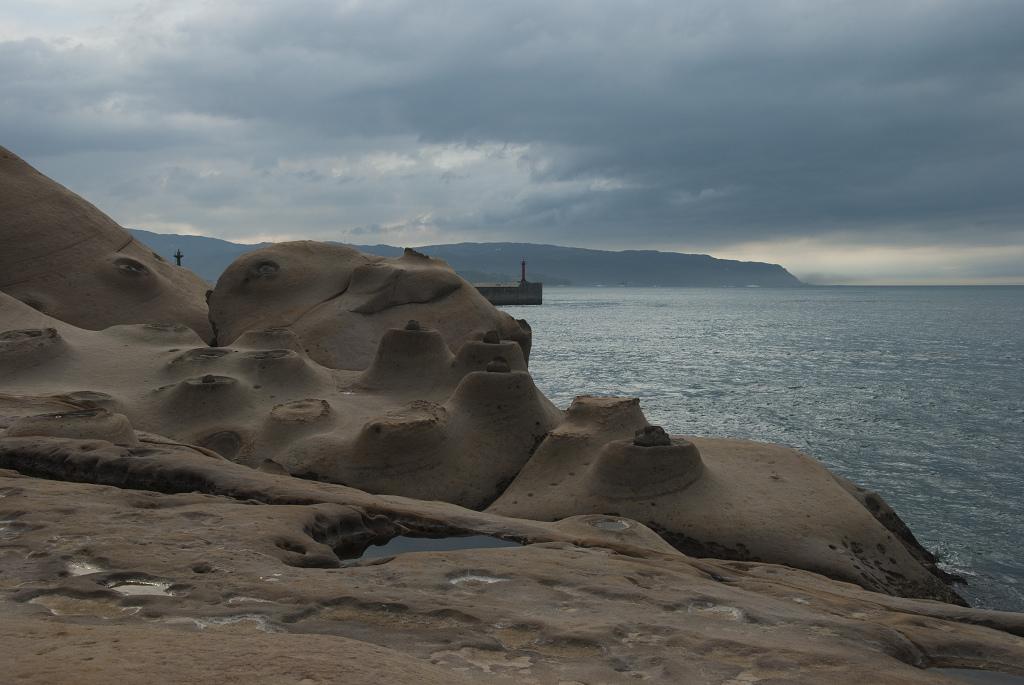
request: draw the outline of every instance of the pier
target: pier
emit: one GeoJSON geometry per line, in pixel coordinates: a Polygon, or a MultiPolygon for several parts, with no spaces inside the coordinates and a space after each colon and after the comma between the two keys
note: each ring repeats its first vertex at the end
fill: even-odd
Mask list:
{"type": "Polygon", "coordinates": [[[525,259],[521,262],[522,272],[521,282],[516,283],[482,283],[472,284],[492,305],[542,305],[542,298],[543,284],[538,282],[527,282],[526,277],[525,259]]]}

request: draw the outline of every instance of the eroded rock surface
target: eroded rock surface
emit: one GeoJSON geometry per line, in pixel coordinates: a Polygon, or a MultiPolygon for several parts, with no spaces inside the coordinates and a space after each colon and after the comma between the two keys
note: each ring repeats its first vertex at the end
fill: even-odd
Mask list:
{"type": "Polygon", "coordinates": [[[87,201],[43,175],[13,153],[0,146],[0,224],[4,248],[0,249],[0,290],[38,310],[82,328],[98,330],[114,325],[133,323],[176,323],[191,327],[203,340],[212,341],[213,333],[208,320],[205,294],[209,286],[191,271],[171,264],[132,237],[130,233],[87,201]]]}
{"type": "Polygon", "coordinates": [[[962,603],[916,541],[874,514],[817,461],[792,449],[752,442],[671,437],[647,422],[636,399],[579,397],[563,416],[533,385],[517,342],[468,341],[453,355],[439,332],[419,325],[385,330],[371,365],[361,372],[325,368],[309,358],[295,334],[285,329],[245,332],[230,346],[209,348],[185,326],[161,325],[116,326],[104,331],[86,331],[55,320],[0,294],[0,311],[18,330],[0,335],[0,427],[10,436],[92,437],[130,445],[134,430],[201,447],[245,466],[344,484],[372,492],[448,502],[513,517],[550,521],[582,514],[624,515],[647,524],[683,552],[699,556],[789,564],[886,593],[962,603]]]}
{"type": "Polygon", "coordinates": [[[913,545],[885,526],[862,502],[850,494],[820,462],[791,448],[742,440],[666,436],[662,430],[649,427],[635,399],[577,397],[567,412],[565,421],[547,436],[523,471],[488,511],[507,516],[552,521],[578,514],[622,515],[644,522],[681,551],[695,556],[789,564],[894,595],[936,599],[963,604],[963,600],[906,548],[913,545]]]}
{"type": "Polygon", "coordinates": [[[124,441],[103,433],[121,418],[132,428],[205,448],[255,469],[269,459],[292,474],[344,483],[370,491],[441,500],[479,509],[492,502],[522,467],[545,435],[561,421],[562,415],[533,384],[518,344],[508,340],[491,343],[469,340],[453,355],[439,332],[428,328],[386,330],[370,366],[361,372],[327,369],[308,357],[296,335],[287,329],[245,332],[228,347],[209,348],[192,330],[180,325],[115,326],[103,331],[86,331],[54,319],[0,293],[0,317],[14,329],[0,335],[0,428],[14,433],[73,437],[66,426],[72,419],[85,436],[124,441]],[[487,371],[496,356],[506,360],[507,372],[487,371]]]}
{"type": "Polygon", "coordinates": [[[445,262],[408,249],[401,258],[386,258],[365,254],[348,246],[302,241],[269,245],[245,254],[225,269],[210,297],[210,318],[216,328],[218,345],[231,344],[248,329],[283,328],[293,332],[310,358],[329,368],[362,370],[371,364],[386,330],[403,328],[413,318],[423,327],[439,331],[450,352],[457,352],[467,341],[482,340],[488,331],[495,331],[501,339],[518,342],[525,358],[529,356],[531,332],[506,313],[495,309],[477,290],[456,274],[445,262]]]}
{"type": "Polygon", "coordinates": [[[383,259],[344,246],[307,242],[272,245],[242,256],[226,271],[209,298],[210,328],[201,280],[153,255],[97,209],[0,147],[0,225],[7,250],[0,254],[0,624],[4,637],[0,673],[23,682],[337,682],[493,682],[572,683],[947,682],[928,666],[980,668],[1024,675],[1024,616],[964,608],[929,554],[880,496],[855,486],[794,449],[746,441],[673,436],[647,422],[636,399],[581,397],[562,413],[535,387],[527,370],[530,326],[494,309],[442,261],[408,250],[400,259],[383,259]],[[365,550],[399,536],[503,539],[523,546],[358,558],[365,550]]]}
{"type": "Polygon", "coordinates": [[[1024,674],[1024,623],[1022,616],[884,596],[805,572],[765,563],[696,560],[673,551],[640,524],[623,517],[581,517],[558,523],[531,522],[474,512],[442,503],[373,496],[348,488],[261,473],[181,447],[163,446],[148,452],[97,441],[0,439],[0,462],[49,479],[0,472],[3,630],[14,636],[2,664],[42,683],[57,667],[33,656],[45,651],[90,659],[82,672],[97,680],[125,672],[125,661],[141,647],[138,665],[153,669],[183,648],[186,673],[196,668],[215,683],[243,673],[260,682],[333,682],[330,667],[365,644],[367,682],[395,673],[436,683],[441,670],[474,682],[686,682],[697,683],[794,682],[946,683],[922,668],[935,665],[964,666],[1024,674]],[[496,535],[530,544],[513,548],[413,553],[341,565],[338,550],[402,532],[496,535]]]}

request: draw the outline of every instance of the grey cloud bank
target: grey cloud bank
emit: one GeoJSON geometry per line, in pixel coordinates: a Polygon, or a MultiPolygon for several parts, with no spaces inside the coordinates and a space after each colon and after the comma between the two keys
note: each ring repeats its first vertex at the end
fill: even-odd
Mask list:
{"type": "Polygon", "coordinates": [[[10,4],[0,16],[0,124],[4,145],[132,228],[214,236],[243,242],[295,238],[415,245],[469,241],[526,241],[611,249],[662,249],[778,263],[811,282],[1024,283],[1024,4],[1017,2],[767,2],[595,3],[347,2],[244,3],[227,2],[76,3],[74,13],[56,3],[10,4]]]}

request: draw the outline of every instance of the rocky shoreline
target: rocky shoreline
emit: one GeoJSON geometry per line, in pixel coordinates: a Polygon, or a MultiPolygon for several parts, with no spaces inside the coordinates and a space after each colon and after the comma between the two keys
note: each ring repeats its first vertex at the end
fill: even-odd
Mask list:
{"type": "Polygon", "coordinates": [[[810,456],[775,444],[667,434],[647,422],[635,398],[579,397],[563,412],[545,398],[529,378],[530,326],[495,309],[443,262],[409,249],[399,258],[382,258],[340,245],[304,242],[269,245],[238,258],[209,292],[203,280],[155,255],[99,210],[0,147],[0,218],[5,248],[0,266],[0,623],[10,644],[3,667],[24,681],[234,682],[327,683],[345,673],[361,682],[488,682],[504,678],[540,683],[694,682],[950,682],[927,667],[952,666],[1024,675],[1024,616],[967,608],[953,582],[881,497],[834,475],[810,456]],[[519,543],[514,547],[431,551],[358,559],[363,550],[400,536],[436,539],[477,535],[519,543]]]}

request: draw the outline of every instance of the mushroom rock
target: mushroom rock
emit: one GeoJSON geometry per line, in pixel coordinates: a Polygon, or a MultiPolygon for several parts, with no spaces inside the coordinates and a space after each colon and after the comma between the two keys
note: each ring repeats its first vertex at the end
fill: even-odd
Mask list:
{"type": "Polygon", "coordinates": [[[610,503],[625,499],[649,498],[657,495],[681,492],[696,481],[703,473],[704,465],[699,452],[692,442],[681,438],[669,438],[660,427],[647,427],[658,429],[665,441],[651,442],[645,429],[638,429],[636,438],[608,442],[601,449],[594,464],[589,468],[587,481],[590,489],[601,495],[610,503]]]}
{"type": "Polygon", "coordinates": [[[246,468],[175,445],[117,446],[105,441],[41,437],[0,439],[0,519],[4,520],[0,612],[5,645],[0,665],[12,678],[100,683],[124,676],[126,658],[151,682],[179,682],[180,671],[168,676],[167,660],[186,659],[190,677],[210,682],[331,682],[342,668],[358,682],[601,682],[772,683],[873,682],[901,685],[947,682],[933,666],[985,669],[995,678],[1024,674],[1024,615],[885,596],[808,572],[762,562],[695,559],[670,548],[639,521],[587,514],[552,523],[502,517],[446,504],[383,496],[246,468]],[[522,546],[410,552],[353,560],[367,546],[410,534],[438,537],[480,535],[518,541],[522,546]]]}
{"type": "MultiPolygon", "coordinates": [[[[318,445],[318,450],[329,457],[318,470],[330,480],[371,492],[392,494],[426,500],[441,500],[478,510],[493,502],[527,462],[536,447],[561,420],[561,413],[544,398],[526,371],[476,372],[467,374],[444,405],[418,401],[367,422],[354,440],[318,445]]],[[[292,455],[284,454],[281,460],[287,464],[292,455]]],[[[308,452],[309,446],[303,445],[302,452],[308,452]]],[[[319,440],[332,441],[327,435],[319,440]]]]}
{"type": "Polygon", "coordinates": [[[492,306],[478,291],[455,273],[443,260],[433,259],[408,248],[399,259],[367,255],[347,246],[305,241],[268,245],[241,256],[223,273],[210,297],[210,316],[220,345],[230,344],[244,332],[256,328],[284,328],[294,332],[311,359],[331,369],[364,370],[373,360],[385,330],[403,329],[411,318],[422,327],[437,330],[452,353],[457,352],[466,341],[481,340],[488,331],[494,331],[501,339],[519,344],[525,362],[529,354],[531,330],[492,306]]]}
{"type": "Polygon", "coordinates": [[[116,324],[139,323],[185,324],[207,340],[213,340],[205,300],[208,284],[189,270],[168,263],[90,203],[44,175],[6,149],[0,147],[0,225],[4,247],[0,254],[0,291],[58,319],[86,329],[99,330],[116,324]]]}
{"type": "MultiPolygon", "coordinates": [[[[666,436],[649,426],[636,399],[579,397],[563,415],[533,386],[515,342],[470,340],[453,356],[438,330],[408,325],[384,332],[372,363],[364,372],[327,369],[308,358],[292,330],[247,331],[228,347],[207,348],[194,332],[182,325],[125,325],[91,332],[58,321],[0,293],[0,316],[18,328],[0,333],[0,382],[7,394],[63,401],[84,410],[100,407],[125,417],[134,428],[198,446],[255,469],[270,459],[292,474],[337,482],[376,492],[449,501],[475,509],[486,506],[503,515],[551,520],[582,514],[614,514],[643,521],[686,554],[787,563],[892,594],[960,600],[928,570],[935,562],[882,512],[881,498],[871,497],[877,517],[814,459],[790,449],[757,443],[666,436]]],[[[68,411],[47,406],[34,411],[23,403],[0,403],[0,420],[10,427],[26,417],[68,411]]],[[[35,418],[16,429],[22,436],[29,425],[53,425],[35,418]]]]}
{"type": "Polygon", "coordinates": [[[9,648],[0,657],[2,673],[66,677],[59,659],[74,661],[78,681],[105,682],[118,675],[125,655],[142,648],[155,668],[182,649],[208,682],[330,680],[357,653],[372,657],[359,681],[477,682],[513,679],[539,683],[668,681],[673,682],[938,682],[925,666],[971,667],[1024,675],[1024,616],[965,608],[905,525],[877,494],[859,488],[795,449],[746,441],[674,436],[647,422],[635,398],[579,397],[562,413],[536,388],[527,371],[530,326],[498,311],[440,261],[409,250],[398,260],[371,256],[347,247],[305,242],[274,245],[240,257],[209,296],[216,346],[188,297],[174,310],[163,296],[191,277],[153,257],[96,209],[0,149],[0,215],[13,247],[0,258],[0,423],[0,629],[9,648]],[[399,536],[429,538],[489,536],[524,546],[359,556],[399,536]],[[154,319],[129,317],[141,296],[154,319]],[[126,643],[115,648],[96,647],[97,638],[126,643]]]}
{"type": "Polygon", "coordinates": [[[360,384],[368,388],[396,392],[421,392],[425,389],[435,388],[440,384],[449,385],[455,358],[440,332],[436,330],[422,328],[416,321],[416,327],[410,328],[408,323],[404,329],[392,328],[383,332],[371,363],[360,375],[360,384]]]}
{"type": "Polygon", "coordinates": [[[422,395],[425,391],[435,393],[446,390],[450,393],[467,373],[486,370],[496,358],[502,358],[509,371],[527,371],[527,364],[519,345],[511,341],[491,343],[468,339],[453,356],[440,331],[420,327],[417,321],[415,328],[389,329],[383,333],[372,362],[358,377],[360,386],[372,391],[385,391],[395,395],[422,395]]]}
{"type": "Polygon", "coordinates": [[[613,400],[579,397],[568,410],[566,421],[548,435],[526,467],[487,511],[505,516],[551,521],[585,513],[630,517],[649,526],[680,551],[693,556],[787,564],[892,595],[933,599],[962,604],[962,599],[915,557],[897,531],[889,530],[818,461],[791,448],[743,440],[670,437],[646,423],[636,406],[613,400]]]}
{"type": "Polygon", "coordinates": [[[106,438],[118,443],[133,440],[132,428],[203,448],[255,469],[270,460],[291,474],[344,483],[372,491],[443,500],[478,509],[488,505],[520,470],[545,435],[562,421],[562,413],[533,385],[517,342],[468,340],[455,355],[437,330],[415,326],[385,331],[371,366],[363,372],[327,369],[309,358],[291,329],[247,330],[231,346],[208,347],[188,327],[168,325],[122,325],[99,331],[86,331],[48,317],[0,293],[0,315],[20,328],[0,333],[0,384],[21,401],[0,402],[0,419],[11,437],[33,435],[106,438]],[[98,413],[88,421],[81,416],[75,425],[89,424],[91,432],[59,432],[54,415],[77,411],[98,413]],[[101,414],[106,423],[123,419],[122,433],[99,427],[101,414]]]}

